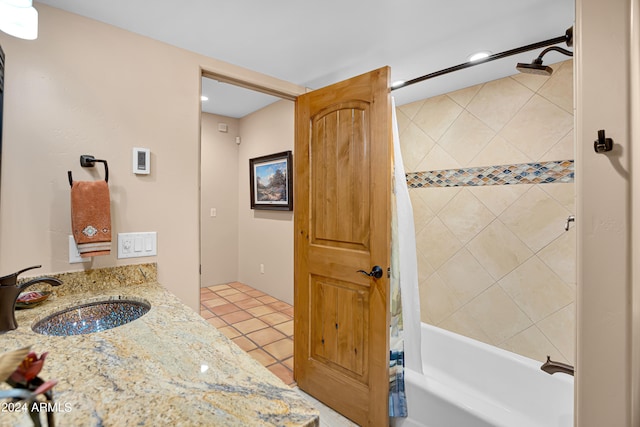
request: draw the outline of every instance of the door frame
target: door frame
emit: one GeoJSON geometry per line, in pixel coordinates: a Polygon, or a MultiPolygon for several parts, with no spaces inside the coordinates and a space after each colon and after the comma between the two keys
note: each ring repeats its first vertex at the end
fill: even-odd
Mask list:
{"type": "Polygon", "coordinates": [[[577,323],[575,406],[575,424],[584,427],[611,425],[628,427],[640,425],[640,260],[637,253],[640,247],[640,178],[636,172],[640,166],[640,88],[640,0],[613,0],[606,2],[595,0],[576,0],[576,58],[575,65],[576,120],[577,248],[577,323]],[[593,142],[601,128],[614,142],[614,150],[608,153],[594,153],[593,142]]]}

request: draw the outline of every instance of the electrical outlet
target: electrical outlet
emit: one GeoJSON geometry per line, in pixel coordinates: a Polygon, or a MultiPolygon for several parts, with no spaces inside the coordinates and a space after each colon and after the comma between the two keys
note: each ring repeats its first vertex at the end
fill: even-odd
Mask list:
{"type": "Polygon", "coordinates": [[[69,264],[87,262],[91,261],[91,257],[87,257],[83,258],[81,257],[74,239],[73,235],[68,235],[69,245],[69,264]]]}

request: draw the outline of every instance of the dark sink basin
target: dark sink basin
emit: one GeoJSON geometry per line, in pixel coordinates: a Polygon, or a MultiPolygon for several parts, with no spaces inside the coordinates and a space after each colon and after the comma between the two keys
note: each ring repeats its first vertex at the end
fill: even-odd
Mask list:
{"type": "Polygon", "coordinates": [[[38,321],[32,326],[32,330],[38,333],[46,335],[65,336],[94,333],[114,328],[125,324],[137,319],[147,313],[151,307],[148,302],[130,299],[117,299],[111,300],[92,302],[72,307],[52,314],[38,321]]]}

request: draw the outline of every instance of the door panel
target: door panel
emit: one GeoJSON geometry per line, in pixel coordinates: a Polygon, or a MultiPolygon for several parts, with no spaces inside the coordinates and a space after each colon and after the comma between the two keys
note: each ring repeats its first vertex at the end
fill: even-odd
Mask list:
{"type": "Polygon", "coordinates": [[[311,340],[310,354],[312,359],[320,360],[326,364],[332,364],[334,368],[339,370],[345,374],[359,379],[362,383],[367,383],[368,379],[364,370],[367,350],[365,346],[364,331],[368,329],[368,293],[365,288],[319,276],[312,276],[311,281],[311,340]]]}
{"type": "Polygon", "coordinates": [[[311,186],[313,190],[312,199],[312,212],[315,228],[313,244],[367,250],[369,246],[368,223],[370,207],[368,194],[369,180],[356,166],[358,161],[366,162],[369,156],[366,138],[359,134],[366,125],[365,118],[366,104],[359,102],[352,105],[339,104],[318,114],[311,124],[315,132],[311,148],[312,169],[321,173],[314,174],[311,186]]]}
{"type": "Polygon", "coordinates": [[[392,155],[391,144],[391,109],[389,91],[389,69],[387,67],[299,96],[296,107],[295,186],[295,340],[294,376],[300,388],[359,424],[388,426],[389,350],[389,327],[388,280],[386,276],[376,279],[357,272],[379,265],[385,270],[390,264],[390,208],[392,155]]]}

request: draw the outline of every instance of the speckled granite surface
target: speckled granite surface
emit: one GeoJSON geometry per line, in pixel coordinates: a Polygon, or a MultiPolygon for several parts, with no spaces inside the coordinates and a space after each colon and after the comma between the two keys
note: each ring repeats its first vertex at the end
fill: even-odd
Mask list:
{"type": "MultiPolygon", "coordinates": [[[[57,294],[37,308],[17,311],[18,329],[0,335],[0,353],[29,345],[38,353],[49,351],[44,368],[40,375],[43,379],[58,379],[60,383],[54,388],[55,400],[61,405],[55,415],[57,426],[133,426],[319,426],[318,411],[290,388],[157,283],[154,265],[149,264],[56,275],[66,284],[54,289],[57,294]],[[120,296],[146,300],[151,304],[151,310],[135,321],[113,329],[91,334],[59,337],[39,335],[31,330],[31,324],[54,312],[81,303],[120,296]]],[[[32,425],[26,414],[2,412],[0,416],[0,426],[32,425]]]]}

